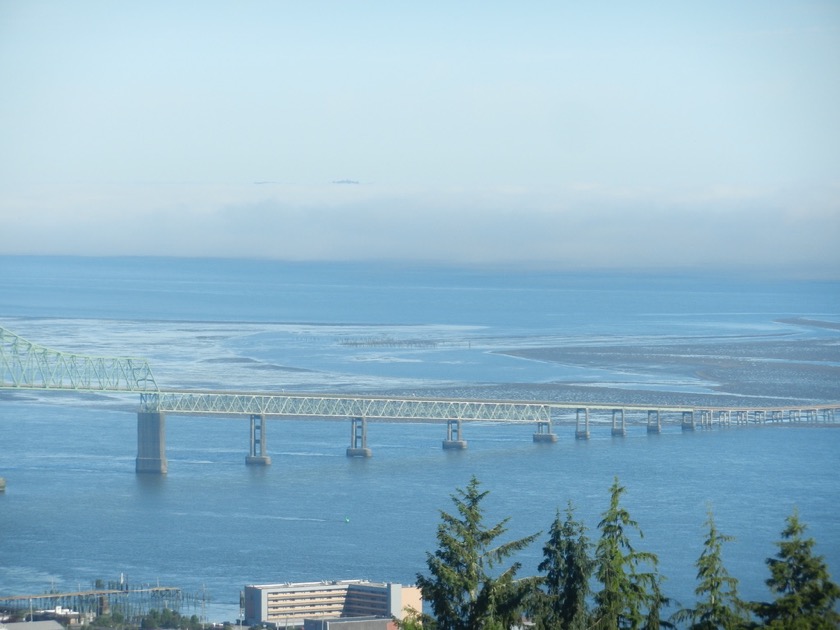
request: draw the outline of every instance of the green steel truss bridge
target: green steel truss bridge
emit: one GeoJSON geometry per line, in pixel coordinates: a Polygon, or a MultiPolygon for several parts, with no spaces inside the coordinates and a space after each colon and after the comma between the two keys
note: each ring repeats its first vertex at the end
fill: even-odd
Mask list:
{"type": "Polygon", "coordinates": [[[33,343],[0,326],[0,368],[2,372],[1,388],[59,390],[85,392],[149,392],[159,390],[150,369],[145,359],[94,357],[56,351],[33,343]]]}
{"type": "Polygon", "coordinates": [[[336,395],[300,393],[253,393],[230,391],[194,391],[159,388],[147,361],[140,359],[85,356],[53,350],[28,341],[0,326],[0,390],[34,390],[70,392],[139,393],[137,472],[165,473],[165,414],[250,416],[250,449],[246,463],[268,465],[271,458],[266,454],[265,417],[351,420],[349,456],[369,457],[371,453],[367,445],[367,420],[447,423],[447,432],[443,448],[466,449],[466,441],[462,439],[462,422],[498,422],[536,425],[535,442],[554,442],[558,438],[552,431],[552,422],[564,417],[574,418],[576,438],[587,439],[590,434],[590,415],[611,420],[612,435],[625,435],[627,415],[642,415],[649,433],[660,433],[664,416],[676,417],[683,429],[719,425],[777,422],[833,422],[840,403],[799,407],[705,407],[599,403],[573,403],[404,397],[336,395]]]}

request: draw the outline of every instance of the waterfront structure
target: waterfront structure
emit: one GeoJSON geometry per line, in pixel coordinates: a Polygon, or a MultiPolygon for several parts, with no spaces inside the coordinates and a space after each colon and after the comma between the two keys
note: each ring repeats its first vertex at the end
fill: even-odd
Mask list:
{"type": "Polygon", "coordinates": [[[263,623],[273,624],[277,627],[292,626],[302,626],[307,619],[354,618],[371,617],[403,619],[406,609],[422,610],[422,603],[419,589],[414,586],[405,586],[393,583],[378,583],[361,580],[315,582],[282,583],[245,586],[244,593],[245,624],[251,626],[263,623]]]}
{"type": "Polygon", "coordinates": [[[780,423],[834,423],[840,402],[770,407],[706,407],[693,405],[629,404],[618,403],[493,400],[290,393],[261,393],[164,389],[158,386],[147,362],[140,359],[94,357],[65,353],[34,344],[0,326],[0,390],[11,389],[112,393],[140,393],[140,407],[137,414],[137,442],[136,473],[167,473],[165,422],[167,414],[239,416],[250,418],[250,450],[244,461],[249,465],[271,465],[266,445],[268,418],[324,420],[341,419],[350,421],[350,446],[345,450],[348,457],[372,457],[368,442],[368,421],[402,421],[446,423],[446,436],[442,443],[443,449],[463,450],[468,447],[462,424],[466,422],[489,422],[536,425],[533,442],[554,443],[557,439],[552,425],[573,419],[576,439],[590,439],[590,425],[599,423],[598,415],[612,414],[612,436],[626,436],[627,416],[633,414],[645,418],[647,434],[659,434],[670,415],[686,431],[715,426],[780,423]]]}

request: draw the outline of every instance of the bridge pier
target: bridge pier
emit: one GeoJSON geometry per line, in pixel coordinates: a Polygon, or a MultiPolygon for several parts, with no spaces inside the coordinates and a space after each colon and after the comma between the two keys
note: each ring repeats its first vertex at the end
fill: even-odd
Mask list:
{"type": "Polygon", "coordinates": [[[446,450],[463,450],[467,448],[467,442],[462,439],[462,431],[461,420],[447,420],[447,437],[442,444],[442,448],[446,450]]]}
{"type": "Polygon", "coordinates": [[[372,451],[368,448],[366,443],[367,429],[367,425],[366,418],[362,417],[351,418],[351,446],[347,448],[346,453],[347,457],[361,457],[368,458],[372,456],[372,451]]]}
{"type": "Polygon", "coordinates": [[[626,434],[625,413],[624,409],[616,410],[615,408],[612,412],[612,428],[611,432],[612,436],[624,437],[626,434]],[[618,421],[620,415],[620,425],[618,421]]]}
{"type": "Polygon", "coordinates": [[[575,435],[576,439],[583,439],[587,440],[590,438],[589,419],[589,408],[578,408],[576,411],[576,428],[575,435]],[[581,430],[581,415],[582,411],[584,415],[584,428],[581,430]]]}
{"type": "Polygon", "coordinates": [[[647,420],[647,434],[657,434],[661,433],[661,419],[659,410],[649,410],[647,420]]]}
{"type": "Polygon", "coordinates": [[[246,465],[255,465],[266,466],[271,464],[271,459],[266,452],[266,433],[265,416],[261,414],[250,414],[250,444],[249,455],[246,456],[246,465]]]}
{"type": "Polygon", "coordinates": [[[692,431],[696,429],[695,417],[693,411],[683,411],[682,414],[682,421],[681,426],[683,431],[692,431]]]}
{"type": "Polygon", "coordinates": [[[161,412],[137,412],[137,442],[136,473],[143,473],[166,474],[168,466],[165,451],[165,414],[161,412]]]}
{"type": "Polygon", "coordinates": [[[547,421],[537,421],[537,431],[533,435],[533,441],[536,443],[555,443],[557,440],[557,435],[552,432],[551,419],[547,421]]]}

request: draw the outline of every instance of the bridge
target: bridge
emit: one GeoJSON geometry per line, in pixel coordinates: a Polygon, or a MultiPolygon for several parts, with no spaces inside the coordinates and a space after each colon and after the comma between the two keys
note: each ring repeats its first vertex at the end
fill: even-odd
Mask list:
{"type": "Polygon", "coordinates": [[[683,430],[693,430],[700,427],[790,422],[833,422],[840,403],[818,405],[766,407],[697,407],[693,406],[452,399],[442,398],[334,395],[311,393],[259,393],[165,389],[158,386],[148,362],[142,359],[86,356],[53,350],[28,341],[0,326],[0,391],[33,390],[88,393],[140,393],[140,405],[137,413],[138,443],[136,472],[167,473],[165,449],[165,419],[167,414],[246,416],[250,421],[250,444],[246,464],[268,465],[271,461],[266,449],[266,418],[339,419],[350,422],[350,443],[345,453],[351,457],[370,457],[372,453],[367,444],[368,421],[401,421],[446,423],[446,435],[442,443],[443,449],[465,449],[467,444],[462,431],[464,422],[492,422],[535,425],[533,441],[546,443],[557,442],[552,425],[562,418],[574,418],[576,439],[589,439],[592,420],[603,417],[610,422],[612,436],[625,436],[628,416],[641,416],[649,433],[661,433],[664,419],[676,418],[683,430]]]}

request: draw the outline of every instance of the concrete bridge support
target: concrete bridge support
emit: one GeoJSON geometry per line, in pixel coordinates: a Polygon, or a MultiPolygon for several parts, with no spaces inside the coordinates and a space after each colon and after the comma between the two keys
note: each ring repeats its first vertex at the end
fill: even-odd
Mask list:
{"type": "Polygon", "coordinates": [[[683,411],[682,414],[682,420],[681,424],[682,430],[687,431],[692,431],[696,429],[695,417],[693,411],[683,411]]]}
{"type": "Polygon", "coordinates": [[[462,431],[461,420],[447,420],[447,438],[443,442],[442,447],[446,450],[463,450],[467,448],[467,442],[462,439],[462,431]]]}
{"type": "Polygon", "coordinates": [[[612,411],[612,427],[611,432],[612,436],[622,437],[626,436],[626,432],[625,413],[623,409],[612,411]]]}
{"type": "Polygon", "coordinates": [[[367,446],[366,440],[367,434],[367,422],[365,417],[356,417],[351,419],[351,446],[347,448],[346,453],[347,457],[361,457],[368,458],[372,456],[372,451],[367,446]]]}
{"type": "Polygon", "coordinates": [[[647,433],[651,434],[652,433],[657,434],[661,433],[662,426],[661,425],[661,419],[659,410],[649,410],[647,418],[647,433]]]}
{"type": "Polygon", "coordinates": [[[576,428],[575,435],[576,439],[584,439],[588,440],[590,438],[589,415],[589,408],[578,408],[576,411],[576,428]],[[581,414],[583,414],[584,420],[583,428],[581,428],[581,414]]]}
{"type": "Polygon", "coordinates": [[[533,434],[533,441],[536,443],[555,443],[557,440],[557,435],[552,432],[551,420],[546,421],[537,421],[537,432],[533,434]]]}
{"type": "Polygon", "coordinates": [[[137,442],[136,473],[143,473],[166,474],[168,465],[165,453],[165,414],[161,412],[138,412],[137,419],[137,442]]]}
{"type": "Polygon", "coordinates": [[[246,465],[257,465],[266,466],[271,464],[271,458],[267,455],[266,448],[266,433],[265,416],[261,414],[252,414],[250,417],[250,447],[249,454],[246,458],[246,465]]]}

